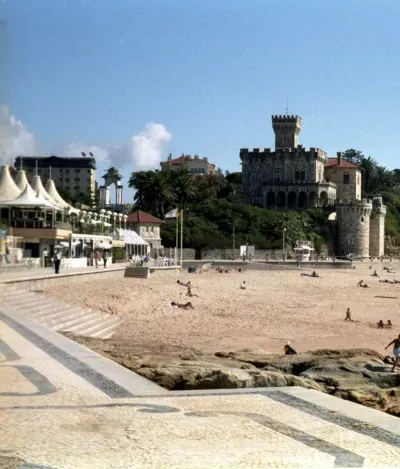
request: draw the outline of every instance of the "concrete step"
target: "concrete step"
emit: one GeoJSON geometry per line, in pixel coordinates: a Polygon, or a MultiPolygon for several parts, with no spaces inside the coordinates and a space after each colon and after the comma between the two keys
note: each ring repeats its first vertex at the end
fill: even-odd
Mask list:
{"type": "Polygon", "coordinates": [[[28,300],[19,302],[9,301],[2,303],[4,304],[19,311],[29,311],[30,307],[35,306],[46,305],[48,304],[48,300],[44,299],[45,300],[27,299],[28,300]]]}
{"type": "Polygon", "coordinates": [[[75,325],[71,326],[68,326],[64,331],[72,332],[73,333],[79,335],[83,332],[105,321],[109,315],[102,315],[98,314],[100,315],[96,315],[96,317],[85,320],[84,319],[79,323],[75,325]]]}
{"type": "Polygon", "coordinates": [[[119,324],[117,324],[109,329],[111,330],[109,331],[103,331],[103,333],[96,337],[103,339],[108,339],[114,336],[117,331],[119,324]]]}
{"type": "Polygon", "coordinates": [[[62,303],[57,303],[56,301],[52,301],[47,305],[45,305],[41,307],[40,305],[34,307],[30,310],[29,315],[32,319],[34,319],[43,315],[43,314],[50,313],[56,313],[54,312],[65,310],[68,306],[62,303]]]}
{"type": "MultiPolygon", "coordinates": [[[[31,303],[25,303],[21,305],[17,305],[13,306],[19,311],[23,313],[33,317],[34,313],[39,313],[43,310],[48,310],[49,307],[54,307],[56,306],[53,301],[52,301],[48,299],[45,299],[37,301],[32,300],[31,303]]],[[[9,303],[12,304],[14,303],[9,303]]]]}
{"type": "Polygon", "coordinates": [[[115,324],[117,326],[120,322],[120,318],[117,316],[112,316],[108,315],[108,318],[104,318],[101,322],[99,319],[99,322],[93,326],[89,327],[85,331],[81,331],[81,335],[85,335],[89,337],[99,337],[94,334],[102,333],[102,332],[115,324]]]}
{"type": "Polygon", "coordinates": [[[39,316],[34,316],[36,321],[44,324],[47,323],[51,324],[61,319],[63,320],[68,318],[72,315],[85,314],[83,309],[79,307],[69,307],[66,305],[64,309],[60,311],[46,313],[39,316]]]}
{"type": "Polygon", "coordinates": [[[69,327],[73,327],[87,321],[91,319],[95,319],[99,315],[96,313],[88,313],[84,311],[79,314],[78,313],[71,316],[66,316],[65,318],[61,318],[55,321],[51,322],[50,327],[55,330],[66,331],[64,330],[69,330],[69,327]]]}
{"type": "Polygon", "coordinates": [[[20,291],[22,292],[3,292],[2,296],[1,294],[0,296],[0,300],[3,301],[17,301],[21,299],[38,297],[39,295],[32,292],[20,291]]]}

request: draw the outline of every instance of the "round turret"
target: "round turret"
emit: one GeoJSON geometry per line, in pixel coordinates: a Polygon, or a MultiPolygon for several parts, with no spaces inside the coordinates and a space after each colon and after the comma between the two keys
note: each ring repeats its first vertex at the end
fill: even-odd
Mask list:
{"type": "Polygon", "coordinates": [[[336,205],[337,221],[337,232],[338,236],[337,249],[339,255],[344,256],[351,254],[357,257],[369,257],[370,225],[370,217],[372,209],[372,203],[364,198],[362,201],[343,201],[336,205]]]}

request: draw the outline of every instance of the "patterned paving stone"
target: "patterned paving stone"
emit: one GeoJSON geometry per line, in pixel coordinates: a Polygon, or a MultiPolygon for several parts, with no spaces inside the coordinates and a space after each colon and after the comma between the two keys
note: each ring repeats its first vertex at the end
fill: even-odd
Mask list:
{"type": "MultiPolygon", "coordinates": [[[[48,468],[105,468],[228,469],[324,467],[400,467],[400,424],[399,419],[309,390],[293,388],[246,390],[239,392],[161,393],[155,396],[153,386],[146,395],[141,382],[136,396],[134,386],[127,383],[125,375],[119,379],[118,366],[98,356],[100,363],[93,368],[93,353],[72,343],[69,351],[59,341],[57,333],[50,335],[35,328],[8,313],[0,312],[2,336],[0,342],[0,467],[48,468]]],[[[132,384],[136,382],[132,373],[132,384]]]]}

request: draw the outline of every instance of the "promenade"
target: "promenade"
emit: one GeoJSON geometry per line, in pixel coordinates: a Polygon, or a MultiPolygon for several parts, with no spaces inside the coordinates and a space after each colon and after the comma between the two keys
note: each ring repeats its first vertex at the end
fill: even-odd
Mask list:
{"type": "MultiPolygon", "coordinates": [[[[0,306],[0,468],[95,468],[220,469],[328,467],[400,467],[400,420],[383,413],[315,391],[301,388],[266,388],[213,391],[169,392],[111,361],[10,309],[0,306]]],[[[29,272],[42,277],[48,273],[29,272]]]]}

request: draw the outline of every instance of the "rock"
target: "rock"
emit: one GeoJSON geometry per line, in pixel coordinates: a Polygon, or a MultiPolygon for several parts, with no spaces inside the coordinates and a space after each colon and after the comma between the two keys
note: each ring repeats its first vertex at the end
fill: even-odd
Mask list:
{"type": "Polygon", "coordinates": [[[207,372],[203,375],[192,376],[192,378],[185,382],[184,387],[185,390],[196,389],[224,389],[241,388],[252,387],[252,379],[248,372],[237,369],[226,368],[222,370],[214,370],[208,373],[207,372]]]}
{"type": "Polygon", "coordinates": [[[385,391],[386,395],[390,397],[399,397],[400,399],[400,387],[395,387],[397,388],[393,388],[385,389],[385,391]]]}
{"type": "Polygon", "coordinates": [[[400,417],[400,399],[395,402],[390,403],[386,409],[386,413],[398,417],[400,417]]]}
{"type": "Polygon", "coordinates": [[[388,399],[384,391],[375,385],[369,385],[359,386],[355,388],[351,386],[352,387],[341,386],[333,395],[337,397],[361,404],[370,407],[377,407],[384,408],[388,403],[388,399]]]}
{"type": "Polygon", "coordinates": [[[400,375],[393,373],[389,371],[383,372],[376,372],[364,370],[362,374],[366,378],[371,382],[375,384],[381,388],[386,388],[386,389],[400,386],[400,375]]]}

